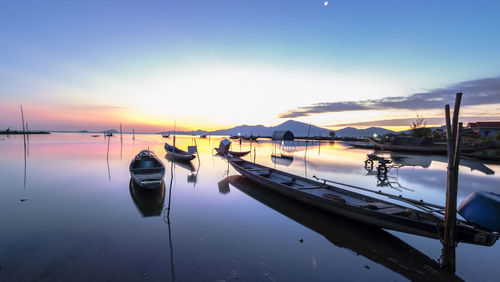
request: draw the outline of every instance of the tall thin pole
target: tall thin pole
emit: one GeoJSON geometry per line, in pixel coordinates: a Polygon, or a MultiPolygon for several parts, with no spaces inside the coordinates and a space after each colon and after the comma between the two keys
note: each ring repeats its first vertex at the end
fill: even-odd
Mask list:
{"type": "Polygon", "coordinates": [[[308,128],[308,132],[306,142],[306,146],[305,151],[304,158],[306,158],[308,146],[309,137],[311,125],[311,123],[310,123],[308,128]]]}
{"type": "Polygon", "coordinates": [[[450,121],[450,109],[449,105],[445,105],[445,112],[448,156],[447,177],[447,183],[446,200],[444,226],[443,246],[442,255],[442,267],[455,274],[456,268],[455,261],[456,255],[455,250],[456,220],[458,177],[459,164],[460,158],[461,137],[463,129],[462,123],[458,123],[458,119],[462,94],[457,92],[456,96],[452,121],[450,121]]]}
{"type": "Polygon", "coordinates": [[[122,128],[122,123],[120,123],[120,158],[122,161],[122,151],[123,143],[122,128]]]}

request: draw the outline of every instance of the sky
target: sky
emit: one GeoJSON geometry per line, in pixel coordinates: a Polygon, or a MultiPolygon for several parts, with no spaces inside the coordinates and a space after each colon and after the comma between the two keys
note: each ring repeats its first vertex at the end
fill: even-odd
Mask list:
{"type": "Polygon", "coordinates": [[[425,0],[417,1],[380,0],[320,1],[313,0],[293,1],[271,0],[193,1],[112,1],[6,1],[0,0],[0,129],[21,127],[19,108],[21,104],[31,128],[54,130],[103,130],[119,127],[120,121],[126,130],[153,132],[172,129],[175,123],[179,130],[216,130],[243,124],[274,125],[292,119],[334,129],[352,125],[359,127],[377,126],[406,129],[417,114],[435,125],[442,124],[444,104],[453,103],[455,92],[464,92],[461,115],[463,121],[500,119],[500,1],[425,0]]]}

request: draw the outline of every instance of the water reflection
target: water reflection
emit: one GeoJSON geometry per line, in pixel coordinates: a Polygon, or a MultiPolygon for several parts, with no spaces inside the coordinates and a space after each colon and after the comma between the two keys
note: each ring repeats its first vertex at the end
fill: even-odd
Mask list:
{"type": "Polygon", "coordinates": [[[229,177],[223,180],[228,182],[236,188],[249,196],[323,236],[336,246],[348,249],[408,278],[413,281],[461,280],[459,277],[449,274],[441,269],[439,264],[416,249],[382,229],[369,227],[327,214],[298,202],[287,198],[251,183],[243,177],[238,175],[229,177]]]}
{"type": "Polygon", "coordinates": [[[187,175],[187,183],[191,183],[195,186],[197,182],[197,178],[201,164],[199,160],[198,164],[198,168],[196,169],[194,165],[193,165],[191,161],[179,161],[175,159],[173,161],[171,155],[167,154],[166,153],[165,158],[169,163],[173,163],[176,167],[180,167],[190,172],[191,173],[187,175]]]}
{"type": "Polygon", "coordinates": [[[160,216],[163,210],[163,206],[165,195],[165,183],[163,182],[155,189],[146,189],[142,188],[135,183],[131,177],[129,183],[129,188],[130,194],[138,210],[143,217],[160,216]]]}

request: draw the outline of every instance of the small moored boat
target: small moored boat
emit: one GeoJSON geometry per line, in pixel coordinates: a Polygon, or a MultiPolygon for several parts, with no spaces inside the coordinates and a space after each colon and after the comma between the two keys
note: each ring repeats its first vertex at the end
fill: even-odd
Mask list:
{"type": "Polygon", "coordinates": [[[177,148],[168,144],[169,143],[165,143],[165,149],[167,154],[175,160],[178,161],[190,161],[194,159],[195,157],[195,155],[177,148]]]}
{"type": "MultiPolygon", "coordinates": [[[[343,216],[361,223],[432,238],[441,239],[444,229],[444,219],[433,213],[425,212],[347,190],[321,182],[316,181],[250,162],[237,158],[229,158],[228,160],[235,170],[252,181],[274,191],[337,215],[343,216]]],[[[456,232],[457,241],[466,243],[490,246],[494,244],[500,235],[464,221],[458,221],[456,232]]],[[[437,205],[425,203],[427,208],[439,209],[437,205]]],[[[404,199],[411,204],[418,205],[419,201],[404,199]]],[[[399,197],[393,196],[394,200],[399,197]]]]}
{"type": "Polygon", "coordinates": [[[165,168],[162,162],[156,157],[152,151],[144,150],[137,154],[132,161],[129,168],[131,176],[135,183],[140,186],[144,188],[152,189],[156,188],[162,184],[165,172],[165,168]]]}
{"type": "Polygon", "coordinates": [[[235,151],[228,151],[225,153],[218,148],[214,148],[214,149],[217,153],[222,155],[229,154],[233,156],[234,157],[241,157],[246,155],[250,153],[250,151],[237,152],[235,151]]]}

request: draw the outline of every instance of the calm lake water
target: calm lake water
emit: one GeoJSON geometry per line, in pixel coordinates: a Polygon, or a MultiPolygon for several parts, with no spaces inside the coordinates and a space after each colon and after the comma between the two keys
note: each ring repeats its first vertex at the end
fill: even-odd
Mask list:
{"type": "MultiPolygon", "coordinates": [[[[372,281],[437,280],[451,278],[440,271],[437,262],[441,254],[441,243],[437,240],[391,231],[370,228],[328,215],[257,187],[241,177],[222,158],[215,156],[212,148],[217,146],[221,138],[196,139],[200,156],[189,166],[175,164],[171,170],[171,163],[165,158],[164,141],[173,142],[158,135],[123,135],[123,143],[117,135],[107,139],[86,134],[30,135],[29,154],[24,160],[23,136],[0,136],[0,203],[0,281],[7,281],[244,281],[372,281]],[[139,151],[150,148],[167,166],[165,186],[152,195],[145,195],[130,183],[129,163],[139,151]],[[166,210],[170,198],[171,209],[168,218],[166,210]]],[[[416,156],[386,153],[379,155],[392,158],[402,167],[390,169],[386,180],[365,169],[364,161],[370,150],[354,149],[343,143],[309,143],[305,159],[305,142],[288,143],[285,149],[293,152],[293,161],[270,159],[275,148],[269,140],[252,144],[252,153],[244,158],[252,161],[306,177],[316,176],[444,205],[446,181],[446,156],[416,156]]],[[[460,244],[457,249],[457,277],[469,281],[499,281],[500,242],[491,247],[460,244]]],[[[477,190],[500,192],[500,165],[462,160],[459,178],[459,202],[472,192],[477,190]]],[[[183,149],[195,144],[192,137],[178,136],[176,145],[183,149]]],[[[250,150],[250,143],[234,142],[232,150],[250,150]]]]}

